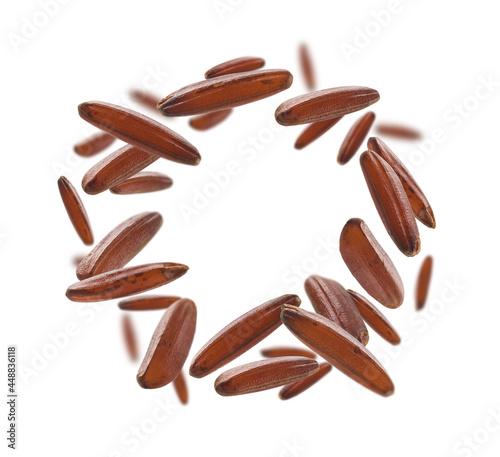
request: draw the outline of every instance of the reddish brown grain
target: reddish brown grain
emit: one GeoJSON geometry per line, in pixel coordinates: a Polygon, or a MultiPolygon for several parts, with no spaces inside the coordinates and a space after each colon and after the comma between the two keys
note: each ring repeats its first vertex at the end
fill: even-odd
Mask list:
{"type": "Polygon", "coordinates": [[[148,171],[138,173],[125,181],[115,186],[110,189],[110,193],[125,195],[147,193],[161,191],[170,188],[173,184],[173,180],[168,176],[162,173],[156,172],[146,172],[148,171]]]}
{"type": "Polygon", "coordinates": [[[290,305],[284,305],[281,316],[286,327],[302,342],[342,372],[365,387],[382,396],[390,396],[394,391],[394,386],[386,371],[370,352],[357,340],[335,323],[324,317],[290,305]]]}
{"type": "Polygon", "coordinates": [[[122,268],[140,252],[145,247],[158,231],[162,225],[163,221],[161,214],[154,212],[145,212],[134,216],[126,220],[120,224],[104,237],[82,261],[77,268],[77,277],[81,280],[112,270],[116,270],[122,268]]]}
{"type": "Polygon", "coordinates": [[[425,305],[427,298],[432,274],[433,260],[432,256],[427,256],[424,260],[422,264],[418,275],[416,289],[416,309],[421,310],[425,305]]]}
{"type": "Polygon", "coordinates": [[[306,349],[293,347],[284,347],[280,346],[278,347],[274,347],[261,350],[261,355],[268,358],[293,356],[298,357],[306,357],[314,359],[316,358],[316,354],[306,349]]]}
{"type": "Polygon", "coordinates": [[[126,145],[108,156],[89,169],[82,179],[82,187],[86,193],[93,195],[103,192],[118,185],[159,159],[159,156],[146,152],[139,148],[130,145],[126,145]]]}
{"type": "Polygon", "coordinates": [[[201,157],[197,149],[184,138],[167,127],[152,119],[137,112],[115,105],[103,102],[92,101],[80,104],[78,110],[81,117],[88,122],[120,139],[149,153],[180,163],[191,165],[196,165],[200,162],[201,157]]]}
{"type": "Polygon", "coordinates": [[[199,114],[231,108],[260,100],[280,92],[290,87],[293,79],[291,73],[285,70],[261,70],[252,72],[237,73],[213,78],[189,85],[169,95],[159,102],[158,109],[166,116],[181,116],[199,114]]]}
{"type": "Polygon", "coordinates": [[[313,123],[305,128],[301,135],[297,139],[295,143],[295,148],[300,150],[304,148],[313,142],[324,134],[340,121],[341,117],[326,120],[313,123]]]}
{"type": "Polygon", "coordinates": [[[401,125],[391,124],[377,124],[377,133],[384,135],[402,139],[415,140],[421,139],[422,137],[421,133],[413,128],[401,125]]]}
{"type": "Polygon", "coordinates": [[[351,296],[355,305],[366,323],[383,338],[390,343],[396,345],[400,344],[401,340],[400,337],[395,329],[385,317],[373,304],[360,294],[349,289],[348,292],[351,296]]]}
{"type": "Polygon", "coordinates": [[[329,363],[324,362],[319,365],[319,370],[316,372],[303,379],[290,384],[285,385],[279,392],[279,398],[282,400],[287,400],[292,398],[300,394],[314,385],[331,371],[332,365],[329,363]]]}
{"type": "Polygon", "coordinates": [[[127,351],[132,361],[136,361],[138,358],[138,346],[136,334],[131,318],[127,315],[122,315],[122,330],[127,351]]]}
{"type": "Polygon", "coordinates": [[[61,197],[67,213],[75,230],[82,241],[86,245],[92,245],[94,240],[93,235],[88,216],[82,201],[79,196],[76,190],[69,180],[63,176],[61,176],[58,181],[58,186],[61,197]]]}
{"type": "Polygon", "coordinates": [[[402,304],[404,297],[404,287],[400,276],[390,258],[377,241],[368,227],[361,219],[353,218],[346,223],[341,233],[340,240],[340,252],[345,263],[358,282],[372,297],[388,308],[397,308],[402,304]]]}
{"type": "Polygon", "coordinates": [[[105,149],[111,145],[115,141],[115,137],[105,132],[101,132],[96,134],[81,142],[76,144],[74,147],[74,151],[79,155],[85,157],[90,157],[97,154],[105,149]]]}
{"type": "Polygon", "coordinates": [[[142,388],[151,389],[162,387],[170,383],[179,375],[186,360],[193,341],[196,325],[197,311],[195,303],[187,298],[179,300],[167,309],[154,332],[149,347],[138,371],[137,381],[142,388]]]}
{"type": "Polygon", "coordinates": [[[386,161],[396,174],[400,180],[412,209],[415,216],[420,222],[430,228],[436,228],[436,222],[433,211],[426,197],[421,189],[418,185],[413,177],[401,161],[383,141],[375,137],[368,139],[368,148],[373,151],[386,161]]]}
{"type": "Polygon", "coordinates": [[[190,119],[189,124],[191,127],[197,130],[204,131],[213,128],[221,123],[232,113],[233,108],[217,111],[197,116],[190,119]]]}
{"type": "Polygon", "coordinates": [[[261,58],[257,57],[241,57],[234,59],[230,60],[217,65],[210,69],[205,73],[205,78],[210,79],[231,74],[257,70],[265,66],[265,60],[261,58]]]}
{"type": "Polygon", "coordinates": [[[336,281],[316,275],[312,275],[305,280],[305,290],[316,312],[338,324],[364,345],[367,345],[369,338],[368,332],[359,312],[354,303],[351,297],[343,287],[336,281]]]}
{"type": "Polygon", "coordinates": [[[254,362],[234,368],[222,373],[215,381],[214,385],[217,393],[223,396],[231,396],[252,393],[270,389],[294,382],[304,378],[318,371],[319,367],[318,362],[310,358],[296,357],[282,357],[254,362]]]}
{"type": "Polygon", "coordinates": [[[190,369],[190,375],[199,378],[206,376],[235,359],[261,341],[279,327],[282,323],[280,319],[281,306],[285,303],[300,305],[300,298],[295,295],[285,295],[269,301],[255,308],[241,316],[226,326],[207,342],[193,359],[190,369]]]}
{"type": "Polygon", "coordinates": [[[387,231],[398,248],[407,256],[412,257],[419,253],[421,244],[419,234],[413,211],[401,182],[397,175],[388,163],[373,151],[365,151],[360,158],[361,167],[369,190],[375,205],[387,231]]]}
{"type": "Polygon", "coordinates": [[[123,310],[132,311],[138,311],[161,310],[166,309],[181,298],[177,296],[151,295],[140,295],[140,296],[128,298],[119,302],[118,307],[123,310]]]}
{"type": "Polygon", "coordinates": [[[311,56],[309,50],[308,46],[305,44],[301,44],[299,48],[299,61],[303,76],[308,90],[314,90],[316,86],[316,81],[314,69],[311,56]]]}
{"type": "Polygon", "coordinates": [[[286,101],[279,106],[275,113],[276,120],[279,124],[287,126],[292,125],[307,124],[343,116],[367,107],[378,101],[380,97],[378,91],[365,87],[350,86],[346,87],[339,87],[317,91],[299,96],[286,101]]]}
{"type": "Polygon", "coordinates": [[[177,376],[173,381],[173,385],[177,395],[179,399],[182,404],[187,404],[189,399],[188,391],[186,379],[182,370],[181,370],[177,376]]]}
{"type": "Polygon", "coordinates": [[[144,106],[157,112],[156,106],[161,97],[156,95],[151,92],[136,88],[130,90],[129,94],[132,100],[144,106]]]}
{"type": "Polygon", "coordinates": [[[351,128],[345,138],[339,150],[337,161],[339,164],[343,165],[349,162],[356,153],[365,139],[375,119],[375,112],[368,112],[356,121],[351,128]]]}
{"type": "Polygon", "coordinates": [[[130,267],[118,270],[114,270],[94,276],[69,286],[65,294],[70,300],[78,302],[91,302],[108,300],[116,298],[120,298],[151,290],[171,282],[183,276],[187,272],[188,267],[184,265],[175,263],[155,263],[130,267]]]}

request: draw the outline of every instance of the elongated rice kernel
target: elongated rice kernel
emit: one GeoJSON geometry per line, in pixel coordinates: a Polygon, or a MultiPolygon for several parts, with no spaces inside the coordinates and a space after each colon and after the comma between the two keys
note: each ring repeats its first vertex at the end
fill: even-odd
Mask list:
{"type": "Polygon", "coordinates": [[[314,385],[331,371],[332,365],[329,363],[324,362],[319,365],[319,370],[316,372],[303,379],[290,384],[285,385],[279,392],[279,398],[282,400],[287,400],[292,398],[300,394],[314,385]]]}
{"type": "Polygon", "coordinates": [[[131,217],[120,224],[104,237],[84,259],[79,264],[77,270],[77,277],[81,280],[112,270],[116,270],[122,268],[140,252],[149,242],[158,231],[162,225],[163,221],[161,214],[154,212],[145,212],[131,217]]]}
{"type": "Polygon", "coordinates": [[[155,330],[148,349],[137,374],[137,381],[142,388],[151,389],[163,387],[176,379],[180,373],[188,355],[193,340],[196,327],[197,311],[195,303],[191,300],[185,298],[179,300],[167,309],[155,330]]]}
{"type": "Polygon", "coordinates": [[[351,297],[343,287],[336,281],[316,275],[312,275],[307,278],[305,282],[305,290],[316,312],[338,324],[364,345],[367,345],[369,338],[368,332],[359,312],[354,303],[351,297]]]}
{"type": "Polygon", "coordinates": [[[308,90],[314,90],[316,85],[314,69],[312,63],[312,59],[310,54],[309,49],[306,44],[301,44],[299,48],[299,59],[302,72],[308,90]]]}
{"type": "Polygon", "coordinates": [[[277,357],[285,357],[289,356],[306,357],[316,359],[317,355],[313,352],[303,348],[290,347],[286,346],[277,346],[279,347],[274,347],[261,350],[261,355],[266,358],[277,357]]]}
{"type": "Polygon", "coordinates": [[[66,295],[70,300],[78,302],[93,302],[125,297],[154,289],[169,283],[183,276],[187,272],[188,267],[184,265],[175,263],[154,263],[113,270],[83,280],[68,287],[66,295]]]}
{"type": "Polygon", "coordinates": [[[326,133],[329,130],[343,117],[340,117],[326,120],[313,123],[306,127],[299,137],[297,139],[295,144],[295,148],[300,150],[304,148],[326,133]]]}
{"type": "Polygon", "coordinates": [[[142,89],[134,88],[129,91],[130,98],[136,102],[144,106],[157,112],[156,108],[157,104],[161,97],[157,96],[151,92],[146,91],[142,89]]]}
{"type": "Polygon", "coordinates": [[[193,359],[190,369],[190,375],[199,378],[206,376],[238,357],[264,339],[281,325],[280,313],[282,304],[289,303],[300,305],[300,297],[291,294],[275,298],[253,309],[236,319],[221,330],[204,345],[193,359]]]}
{"type": "Polygon", "coordinates": [[[396,330],[379,310],[364,297],[360,294],[351,290],[346,290],[351,296],[355,305],[366,323],[376,332],[387,341],[395,345],[400,344],[401,339],[396,330]]]}
{"type": "Polygon", "coordinates": [[[128,353],[132,361],[136,361],[138,358],[138,347],[136,334],[131,318],[127,315],[122,315],[122,329],[126,347],[128,353]]]}
{"type": "Polygon", "coordinates": [[[180,401],[184,405],[188,403],[189,398],[187,386],[187,382],[183,372],[183,370],[181,370],[177,376],[173,381],[173,385],[177,395],[180,401]]]}
{"type": "Polygon", "coordinates": [[[396,138],[412,140],[417,140],[422,138],[422,134],[418,131],[410,127],[399,125],[393,124],[379,123],[377,126],[377,133],[382,135],[391,136],[396,138]]]}
{"type": "Polygon", "coordinates": [[[242,57],[230,60],[217,65],[210,69],[205,73],[205,79],[211,79],[215,77],[223,76],[231,74],[257,70],[261,68],[265,65],[265,60],[261,58],[255,57],[242,57]]]}
{"type": "Polygon", "coordinates": [[[229,107],[229,109],[222,110],[199,115],[190,119],[189,125],[196,130],[204,131],[213,128],[221,123],[232,113],[233,109],[229,107]]]}
{"type": "Polygon", "coordinates": [[[415,256],[420,250],[421,246],[419,233],[414,214],[405,191],[398,176],[386,161],[372,151],[365,151],[360,158],[360,163],[367,185],[376,208],[387,231],[399,250],[409,257],[415,256]]]}
{"type": "Polygon", "coordinates": [[[58,181],[58,186],[61,197],[66,210],[75,230],[82,241],[86,245],[92,245],[94,241],[93,235],[88,216],[82,201],[79,196],[76,190],[69,180],[63,176],[61,176],[58,181]]]}
{"type": "Polygon", "coordinates": [[[142,149],[147,152],[176,162],[191,165],[198,165],[201,159],[199,152],[194,146],[181,136],[167,127],[150,118],[132,110],[108,103],[95,101],[79,104],[78,110],[81,117],[91,124],[132,145],[142,149]]]}
{"type": "Polygon", "coordinates": [[[368,112],[356,121],[351,128],[345,138],[340,148],[337,159],[337,162],[342,165],[348,163],[358,150],[365,139],[375,119],[375,114],[372,112],[368,112]]]}
{"type": "Polygon", "coordinates": [[[375,137],[368,139],[368,149],[372,150],[388,163],[400,180],[405,191],[409,202],[415,216],[420,222],[430,228],[436,228],[436,220],[432,209],[426,197],[414,178],[401,161],[383,141],[375,137]]]}
{"type": "Polygon", "coordinates": [[[346,375],[365,387],[382,396],[392,395],[394,391],[394,386],[386,371],[370,352],[357,340],[331,320],[317,314],[306,311],[285,303],[283,307],[281,317],[286,327],[302,342],[346,375]]]}
{"type": "Polygon", "coordinates": [[[82,180],[82,188],[88,194],[95,195],[118,185],[159,159],[159,156],[147,152],[134,146],[126,145],[103,159],[86,172],[82,180]]]}
{"type": "Polygon", "coordinates": [[[403,303],[404,295],[404,289],[402,280],[392,261],[377,241],[363,220],[356,218],[352,218],[345,224],[340,237],[340,251],[342,258],[353,275],[365,290],[376,300],[388,308],[397,308],[403,303]]]}
{"type": "Polygon", "coordinates": [[[167,308],[180,299],[181,297],[176,296],[154,295],[139,295],[141,296],[131,297],[121,301],[118,303],[118,307],[123,310],[130,311],[139,311],[162,310],[167,308]]]}
{"type": "Polygon", "coordinates": [[[217,393],[223,396],[231,396],[252,393],[270,389],[294,382],[304,378],[318,371],[319,367],[318,362],[310,358],[296,357],[279,357],[251,363],[234,368],[222,373],[215,381],[214,385],[217,393]]]}
{"type": "Polygon", "coordinates": [[[170,177],[164,174],[156,172],[149,172],[140,172],[123,182],[111,188],[110,192],[114,194],[123,195],[140,194],[160,191],[172,187],[173,181],[170,177]]]}
{"type": "Polygon", "coordinates": [[[273,95],[289,88],[293,80],[291,73],[285,70],[260,70],[256,71],[239,73],[216,77],[186,86],[162,99],[158,104],[159,111],[166,116],[180,116],[200,114],[231,108],[254,102],[273,95]]]}
{"type": "Polygon", "coordinates": [[[278,123],[285,126],[293,125],[306,124],[340,117],[367,107],[378,101],[380,97],[378,91],[365,87],[351,86],[321,90],[298,96],[284,102],[276,109],[275,116],[278,123]]]}
{"type": "Polygon", "coordinates": [[[111,135],[105,132],[101,132],[94,135],[78,143],[74,147],[74,151],[79,155],[85,157],[90,157],[99,153],[111,145],[116,139],[111,135]]]}
{"type": "Polygon", "coordinates": [[[416,292],[416,309],[420,310],[424,308],[427,298],[431,279],[432,273],[433,264],[433,260],[432,256],[427,256],[424,260],[421,266],[418,277],[417,281],[416,292]]]}

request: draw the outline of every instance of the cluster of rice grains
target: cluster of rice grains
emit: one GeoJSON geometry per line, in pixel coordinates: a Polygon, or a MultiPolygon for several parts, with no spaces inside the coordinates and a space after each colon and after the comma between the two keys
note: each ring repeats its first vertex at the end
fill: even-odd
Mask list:
{"type": "MultiPolygon", "coordinates": [[[[357,292],[345,289],[334,280],[315,275],[305,280],[305,290],[315,312],[300,309],[301,299],[296,295],[286,295],[272,299],[237,318],[221,330],[200,349],[190,365],[189,372],[192,377],[202,378],[225,366],[256,345],[283,324],[307,348],[277,347],[261,350],[265,359],[225,370],[215,379],[215,390],[219,395],[230,396],[262,391],[283,385],[278,397],[285,400],[296,396],[316,383],[334,367],[373,392],[386,397],[394,392],[394,386],[387,372],[366,348],[370,336],[365,323],[391,344],[400,344],[400,338],[393,326],[369,300],[357,292]],[[326,362],[316,362],[317,354],[326,362]]],[[[187,403],[188,393],[183,371],[195,334],[197,310],[194,302],[187,298],[163,295],[137,295],[177,280],[189,270],[181,263],[161,262],[125,267],[160,230],[163,220],[159,212],[145,212],[131,217],[114,228],[83,258],[76,261],[78,282],[68,287],[66,297],[75,302],[91,302],[125,298],[117,305],[124,311],[164,310],[137,374],[137,384],[146,389],[160,388],[172,382],[182,403],[187,403]]],[[[201,157],[196,147],[180,135],[158,122],[140,113],[108,103],[94,101],[81,104],[78,109],[81,118],[103,131],[75,146],[75,152],[84,157],[91,157],[107,148],[118,138],[127,144],[95,164],[83,177],[82,186],[85,193],[93,195],[109,190],[116,194],[131,194],[160,191],[173,185],[172,179],[157,172],[141,171],[160,158],[188,165],[198,165],[201,157]]],[[[214,127],[231,115],[233,108],[271,96],[289,88],[293,79],[288,70],[264,70],[264,59],[244,56],[218,65],[205,72],[205,80],[186,86],[158,101],[154,95],[136,89],[129,94],[134,100],[167,116],[192,116],[189,123],[194,129],[205,130],[214,127]]],[[[428,227],[435,228],[434,214],[424,194],[404,165],[383,141],[375,137],[368,139],[368,149],[360,155],[360,163],[369,191],[385,227],[397,247],[407,256],[415,256],[420,250],[420,239],[416,219],[428,227]]],[[[346,115],[366,108],[379,100],[378,91],[367,87],[339,87],[316,91],[312,61],[306,46],[302,45],[299,51],[300,63],[309,93],[287,100],[276,109],[276,121],[285,126],[309,124],[296,141],[295,148],[302,149],[324,134],[346,115]]],[[[362,219],[353,218],[346,223],[340,237],[340,253],[351,273],[370,296],[388,309],[398,308],[404,300],[403,283],[393,263],[362,219]]],[[[74,228],[85,245],[94,244],[90,222],[77,191],[64,176],[57,181],[62,199],[74,228]]],[[[375,119],[371,110],[355,121],[340,147],[337,159],[340,165],[349,162],[363,143],[375,119]]],[[[417,309],[424,307],[430,280],[432,260],[429,256],[422,266],[417,285],[417,309]]],[[[126,313],[121,322],[128,352],[133,361],[138,358],[137,341],[130,315],[126,313]]],[[[416,138],[417,132],[401,127],[387,125],[382,128],[390,134],[405,138],[416,138]]]]}

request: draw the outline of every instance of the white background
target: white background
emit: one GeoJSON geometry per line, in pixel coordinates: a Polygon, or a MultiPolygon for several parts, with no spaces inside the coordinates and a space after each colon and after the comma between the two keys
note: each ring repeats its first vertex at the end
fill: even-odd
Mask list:
{"type": "MultiPolygon", "coordinates": [[[[39,1],[10,2],[2,17],[2,133],[1,202],[2,351],[14,343],[19,349],[19,455],[84,456],[174,455],[245,456],[407,456],[497,455],[500,448],[498,344],[498,203],[497,198],[500,79],[497,2],[402,1],[383,26],[374,25],[374,15],[390,7],[389,1],[277,2],[227,0],[182,2],[68,1],[34,31],[22,27],[28,21],[44,21],[39,1]],[[152,391],[142,390],[134,380],[138,366],[127,358],[119,325],[121,314],[114,301],[85,308],[64,298],[66,287],[76,281],[72,257],[87,252],[70,224],[58,194],[56,179],[63,173],[78,187],[85,170],[106,155],[82,160],[71,152],[73,144],[96,131],[77,116],[77,104],[91,99],[114,102],[148,112],[128,99],[128,89],[146,85],[160,97],[202,78],[208,67],[245,54],[265,57],[268,68],[287,68],[295,77],[290,90],[236,110],[225,123],[208,132],[192,131],[185,118],[169,119],[149,113],[196,144],[203,158],[198,168],[158,160],[152,169],[167,173],[176,181],[171,189],[155,194],[119,196],[106,193],[91,197],[81,191],[97,240],[123,220],[142,211],[159,210],[165,219],[161,231],[131,264],[165,261],[186,263],[191,270],[182,278],[156,292],[192,297],[198,307],[198,326],[190,358],[218,330],[244,312],[280,293],[299,293],[305,309],[312,309],[301,286],[307,274],[318,273],[362,292],[336,250],[319,252],[321,242],[336,242],[344,223],[351,217],[362,217],[396,264],[406,285],[406,302],[397,310],[382,310],[405,337],[404,345],[392,349],[372,331],[369,349],[384,362],[397,388],[393,396],[385,399],[363,389],[335,370],[308,392],[288,402],[279,401],[276,390],[228,399],[216,395],[212,384],[219,372],[200,380],[189,378],[190,404],[181,408],[171,386],[152,391]],[[420,225],[422,252],[415,258],[405,258],[392,243],[373,206],[359,166],[359,154],[344,168],[335,163],[342,138],[361,113],[349,115],[317,142],[300,152],[292,147],[303,127],[276,128],[273,111],[282,101],[307,91],[298,64],[297,49],[302,40],[310,46],[320,88],[359,84],[377,89],[382,97],[374,107],[378,121],[394,121],[421,129],[427,144],[383,138],[412,168],[434,209],[438,227],[433,231],[420,225]],[[236,160],[239,172],[189,221],[181,215],[182,205],[192,206],[196,193],[214,189],[213,173],[219,173],[236,160]],[[427,311],[417,315],[414,310],[414,285],[419,266],[428,253],[436,259],[427,311]],[[342,43],[351,45],[366,28],[371,35],[349,60],[342,51],[342,43]],[[479,91],[482,101],[476,98],[477,87],[490,78],[497,85],[479,91]],[[428,141],[439,128],[446,138],[438,145],[428,141]],[[167,420],[158,409],[168,401],[167,420]],[[25,41],[15,46],[13,41],[24,33],[25,41]],[[77,334],[65,336],[68,326],[77,334]]],[[[143,354],[162,312],[132,314],[143,354]]],[[[298,343],[283,327],[230,366],[259,359],[259,347],[298,343]]],[[[6,355],[0,359],[5,376],[6,355]]],[[[2,431],[8,423],[2,413],[2,431]]]]}

